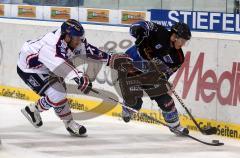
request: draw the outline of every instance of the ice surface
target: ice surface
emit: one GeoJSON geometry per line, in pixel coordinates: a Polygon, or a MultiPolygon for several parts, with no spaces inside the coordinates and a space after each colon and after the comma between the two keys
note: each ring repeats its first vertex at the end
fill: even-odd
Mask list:
{"type": "Polygon", "coordinates": [[[202,136],[200,133],[192,132],[192,135],[196,136],[205,140],[219,139],[225,143],[225,146],[219,147],[213,147],[204,145],[187,138],[178,137],[170,133],[168,129],[164,127],[135,122],[133,122],[126,124],[121,120],[116,118],[104,116],[85,121],[78,121],[87,127],[88,131],[88,138],[76,138],[69,136],[62,123],[55,115],[53,111],[51,110],[42,114],[44,125],[38,129],[34,128],[23,116],[19,110],[30,102],[4,97],[0,97],[0,136],[2,140],[2,144],[0,148],[0,158],[62,158],[66,157],[111,158],[148,158],[152,157],[165,158],[201,158],[205,157],[212,158],[238,158],[240,155],[240,141],[214,136],[202,136]]]}

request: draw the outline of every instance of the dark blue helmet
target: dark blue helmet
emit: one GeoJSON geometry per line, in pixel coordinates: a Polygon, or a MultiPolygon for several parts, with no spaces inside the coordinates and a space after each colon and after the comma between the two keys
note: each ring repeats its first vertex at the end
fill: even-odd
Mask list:
{"type": "Polygon", "coordinates": [[[189,26],[187,24],[180,22],[178,22],[174,24],[171,28],[171,32],[174,33],[175,33],[180,37],[184,39],[189,40],[191,37],[191,32],[189,26]]]}
{"type": "Polygon", "coordinates": [[[69,34],[67,35],[74,36],[83,36],[85,31],[84,30],[84,29],[80,23],[81,22],[79,22],[76,20],[72,19],[68,19],[68,20],[64,22],[61,26],[61,34],[64,35],[69,34]]]}

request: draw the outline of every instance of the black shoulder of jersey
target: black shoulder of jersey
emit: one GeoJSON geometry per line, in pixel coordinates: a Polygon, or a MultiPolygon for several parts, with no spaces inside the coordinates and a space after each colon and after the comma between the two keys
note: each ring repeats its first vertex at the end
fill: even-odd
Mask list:
{"type": "Polygon", "coordinates": [[[165,27],[159,24],[155,23],[153,23],[153,26],[152,31],[154,32],[158,32],[169,33],[170,31],[165,27]]]}
{"type": "Polygon", "coordinates": [[[158,43],[159,41],[160,44],[168,47],[170,44],[170,40],[171,32],[164,27],[164,26],[154,23],[154,29],[150,32],[150,36],[151,42],[156,43],[158,43]]]}

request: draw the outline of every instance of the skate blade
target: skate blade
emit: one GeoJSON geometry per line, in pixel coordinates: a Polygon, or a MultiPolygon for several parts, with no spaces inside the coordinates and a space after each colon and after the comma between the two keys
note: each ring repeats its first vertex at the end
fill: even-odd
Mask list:
{"type": "Polygon", "coordinates": [[[183,133],[177,132],[173,132],[172,133],[176,135],[174,136],[181,137],[186,137],[183,133]]]}
{"type": "Polygon", "coordinates": [[[22,114],[26,117],[29,122],[36,128],[39,128],[41,126],[38,126],[32,122],[32,120],[28,113],[24,110],[26,109],[21,109],[22,114]]]}
{"type": "Polygon", "coordinates": [[[88,137],[88,135],[86,134],[79,135],[77,134],[71,133],[69,134],[73,137],[88,137]]]}

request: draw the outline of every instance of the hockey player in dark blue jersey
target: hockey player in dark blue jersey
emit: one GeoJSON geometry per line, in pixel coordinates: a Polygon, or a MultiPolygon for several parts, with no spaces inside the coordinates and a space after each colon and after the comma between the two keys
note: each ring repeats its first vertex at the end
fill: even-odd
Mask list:
{"type": "MultiPolygon", "coordinates": [[[[133,64],[135,69],[132,74],[140,74],[144,72],[148,69],[149,61],[160,61],[164,66],[160,68],[161,74],[165,74],[160,78],[166,81],[175,72],[180,68],[184,61],[184,56],[183,52],[181,48],[189,41],[191,37],[191,33],[189,28],[187,24],[178,22],[172,26],[170,31],[164,27],[158,24],[152,22],[146,21],[139,21],[139,22],[132,24],[130,28],[130,34],[136,38],[135,45],[130,48],[126,51],[126,54],[133,64]]],[[[146,89],[145,91],[151,99],[156,101],[162,112],[162,114],[165,120],[170,126],[179,130],[187,134],[190,133],[188,129],[181,126],[180,124],[178,112],[175,106],[173,98],[166,92],[160,92],[165,88],[160,88],[158,95],[151,95],[146,89]]],[[[143,102],[142,97],[143,93],[135,93],[136,96],[130,95],[129,86],[126,86],[127,84],[120,83],[120,86],[122,93],[123,98],[126,105],[137,110],[140,110],[143,102]],[[137,98],[136,101],[132,101],[133,98],[137,98]]],[[[133,116],[133,112],[126,108],[122,108],[122,117],[125,122],[129,122],[133,116]]],[[[149,81],[155,78],[158,78],[157,73],[150,73],[146,81],[149,81]]]]}

